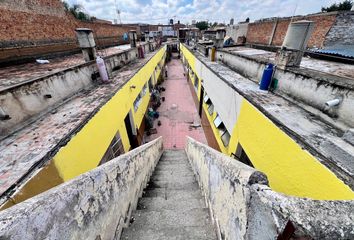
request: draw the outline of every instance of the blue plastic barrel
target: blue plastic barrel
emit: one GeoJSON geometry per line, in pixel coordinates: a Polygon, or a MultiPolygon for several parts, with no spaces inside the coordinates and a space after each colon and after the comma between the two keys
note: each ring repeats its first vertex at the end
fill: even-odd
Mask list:
{"type": "Polygon", "coordinates": [[[260,84],[260,89],[263,90],[268,90],[271,83],[273,72],[273,64],[267,64],[265,68],[263,74],[260,84]]]}

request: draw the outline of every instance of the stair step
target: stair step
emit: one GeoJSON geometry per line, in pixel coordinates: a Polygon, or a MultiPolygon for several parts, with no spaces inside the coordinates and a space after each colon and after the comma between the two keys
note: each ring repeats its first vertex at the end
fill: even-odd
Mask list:
{"type": "Polygon", "coordinates": [[[193,172],[189,170],[187,171],[183,171],[165,170],[155,171],[152,176],[155,177],[161,176],[162,177],[188,177],[195,176],[193,172]]]}
{"type": "Polygon", "coordinates": [[[149,182],[148,186],[145,188],[148,189],[162,188],[169,189],[182,189],[195,190],[199,190],[199,188],[198,184],[196,180],[192,181],[194,182],[186,181],[175,182],[161,181],[157,181],[149,182]]]}
{"type": "Polygon", "coordinates": [[[164,150],[163,155],[173,155],[178,154],[176,155],[180,154],[184,154],[185,156],[185,151],[183,150],[164,150]]]}
{"type": "Polygon", "coordinates": [[[167,193],[166,192],[165,196],[155,197],[144,197],[139,200],[137,210],[152,210],[156,211],[167,210],[175,210],[179,211],[180,209],[184,209],[186,210],[204,207],[206,207],[204,199],[200,196],[195,197],[182,195],[171,195],[167,193]]]}
{"type": "Polygon", "coordinates": [[[168,174],[163,175],[159,174],[157,175],[153,175],[150,179],[151,182],[158,181],[175,182],[181,181],[186,182],[188,181],[193,182],[196,180],[193,174],[191,174],[188,176],[181,176],[172,174],[168,175],[168,174]]]}
{"type": "Polygon", "coordinates": [[[162,161],[164,162],[160,162],[159,161],[158,166],[173,165],[182,165],[190,167],[189,166],[191,165],[187,162],[177,161],[162,161]]]}
{"type": "Polygon", "coordinates": [[[196,240],[194,239],[203,240],[213,240],[217,239],[214,229],[212,227],[208,227],[202,226],[204,227],[181,227],[177,228],[177,227],[166,228],[159,230],[153,228],[145,229],[124,229],[121,239],[124,240],[168,240],[196,240]]]}
{"type": "Polygon", "coordinates": [[[134,222],[129,226],[137,229],[142,228],[149,228],[162,229],[170,227],[177,227],[200,226],[204,226],[212,223],[211,222],[209,214],[209,210],[206,208],[196,208],[192,209],[180,209],[179,211],[171,210],[161,210],[157,211],[151,210],[138,210],[134,211],[132,217],[134,218],[134,222]]]}
{"type": "Polygon", "coordinates": [[[172,160],[170,161],[178,160],[182,160],[186,161],[188,160],[187,156],[163,156],[162,155],[161,160],[172,160]]]}
{"type": "Polygon", "coordinates": [[[173,239],[177,240],[194,239],[217,239],[205,202],[197,182],[192,168],[183,149],[177,151],[171,150],[164,152],[152,175],[148,184],[143,193],[143,197],[139,199],[137,210],[133,212],[132,216],[134,220],[128,228],[123,230],[121,239],[145,239],[158,240],[173,239]]]}
{"type": "Polygon", "coordinates": [[[190,198],[197,198],[202,196],[200,192],[201,191],[196,191],[192,189],[168,189],[160,188],[156,188],[154,189],[147,189],[144,191],[143,198],[158,197],[166,198],[165,197],[165,196],[170,197],[168,196],[177,195],[184,195],[190,198]]]}
{"type": "Polygon", "coordinates": [[[192,169],[190,165],[175,164],[165,165],[160,165],[158,164],[155,169],[158,171],[161,170],[188,170],[192,171],[192,169]]]}

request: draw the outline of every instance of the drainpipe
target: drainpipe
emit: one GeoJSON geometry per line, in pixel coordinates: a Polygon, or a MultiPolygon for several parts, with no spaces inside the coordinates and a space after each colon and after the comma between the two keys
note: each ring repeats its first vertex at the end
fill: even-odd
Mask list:
{"type": "Polygon", "coordinates": [[[339,105],[342,101],[342,99],[340,98],[335,98],[337,99],[330,100],[325,103],[326,107],[327,107],[331,108],[339,105]]]}

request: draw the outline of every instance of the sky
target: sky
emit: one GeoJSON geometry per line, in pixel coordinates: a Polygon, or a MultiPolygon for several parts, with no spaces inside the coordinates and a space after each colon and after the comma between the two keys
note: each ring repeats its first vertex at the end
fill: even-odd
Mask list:
{"type": "Polygon", "coordinates": [[[341,2],[336,0],[249,0],[65,0],[71,4],[81,4],[90,15],[102,19],[109,20],[113,20],[117,18],[115,3],[116,1],[121,13],[121,19],[122,23],[159,23],[166,24],[169,19],[179,20],[183,23],[190,23],[194,20],[198,21],[207,20],[211,22],[229,23],[230,19],[234,18],[235,22],[244,21],[248,16],[251,21],[263,18],[288,16],[297,15],[302,15],[312,13],[320,12],[322,6],[328,6],[336,2],[341,2]]]}

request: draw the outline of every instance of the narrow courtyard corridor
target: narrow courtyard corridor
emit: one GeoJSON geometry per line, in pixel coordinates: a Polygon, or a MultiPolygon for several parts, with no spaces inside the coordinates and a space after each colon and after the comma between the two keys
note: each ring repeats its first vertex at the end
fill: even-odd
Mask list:
{"type": "Polygon", "coordinates": [[[158,126],[157,121],[154,122],[154,126],[157,130],[157,134],[151,135],[149,140],[155,139],[162,135],[165,149],[184,149],[186,138],[186,136],[190,136],[200,142],[207,144],[207,140],[202,127],[200,118],[196,107],[194,103],[192,93],[187,80],[186,76],[184,76],[184,71],[182,63],[180,59],[177,59],[175,55],[167,64],[168,76],[162,84],[161,86],[165,88],[165,91],[161,93],[161,97],[165,97],[165,101],[161,101],[161,105],[157,110],[160,114],[159,121],[161,121],[161,126],[158,126]]]}

